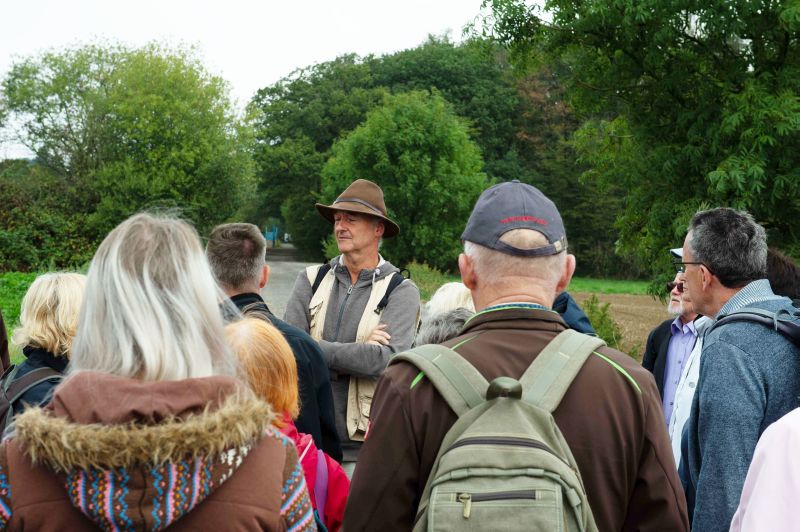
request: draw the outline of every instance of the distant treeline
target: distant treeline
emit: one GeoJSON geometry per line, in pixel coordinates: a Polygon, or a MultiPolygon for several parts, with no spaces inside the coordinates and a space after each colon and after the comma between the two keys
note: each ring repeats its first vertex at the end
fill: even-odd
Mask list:
{"type": "Polygon", "coordinates": [[[717,20],[713,28],[671,1],[663,0],[662,11],[635,14],[633,5],[608,11],[564,2],[553,3],[553,14],[568,31],[558,31],[517,0],[495,0],[485,32],[458,44],[436,36],[415,48],[384,56],[346,56],[298,70],[276,83],[259,90],[243,113],[233,107],[225,81],[208,73],[194,50],[154,44],[139,48],[97,44],[28,58],[15,63],[0,85],[0,126],[5,122],[6,136],[29,147],[37,155],[33,161],[0,161],[0,270],[28,270],[84,264],[107,231],[126,216],[145,208],[178,208],[204,233],[214,224],[233,219],[280,227],[309,260],[323,259],[330,229],[313,208],[314,201],[330,202],[353,178],[373,179],[384,188],[390,213],[402,227],[400,238],[387,240],[383,252],[396,263],[424,262],[441,270],[454,270],[462,226],[478,193],[493,182],[517,179],[539,186],[561,208],[580,275],[628,278],[667,276],[669,268],[668,248],[680,245],[690,214],[703,207],[726,205],[749,209],[768,229],[771,244],[798,256],[800,221],[800,75],[800,40],[781,38],[797,30],[798,21],[770,4],[746,13],[757,42],[737,33],[736,20],[717,20]],[[763,17],[778,17],[771,34],[763,17]]]}

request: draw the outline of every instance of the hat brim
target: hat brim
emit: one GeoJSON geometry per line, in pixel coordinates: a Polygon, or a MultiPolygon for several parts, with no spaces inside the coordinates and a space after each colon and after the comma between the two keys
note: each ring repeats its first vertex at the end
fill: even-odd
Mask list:
{"type": "Polygon", "coordinates": [[[315,207],[321,216],[333,224],[334,222],[334,213],[337,211],[351,212],[369,215],[377,218],[384,222],[385,231],[383,237],[393,237],[399,234],[400,230],[399,226],[394,222],[388,218],[377,213],[365,206],[358,203],[345,201],[336,203],[332,206],[316,203],[315,207]]]}
{"type": "Polygon", "coordinates": [[[672,258],[675,259],[682,259],[683,257],[683,252],[682,248],[674,248],[669,250],[672,258]]]}

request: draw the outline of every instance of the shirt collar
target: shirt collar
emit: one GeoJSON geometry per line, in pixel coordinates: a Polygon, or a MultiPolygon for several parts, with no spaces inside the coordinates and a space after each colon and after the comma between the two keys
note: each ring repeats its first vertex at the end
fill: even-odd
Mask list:
{"type": "Polygon", "coordinates": [[[677,316],[671,325],[672,333],[674,334],[680,332],[686,333],[689,332],[696,336],[697,332],[694,320],[684,324],[682,320],[681,321],[681,316],[677,316]]]}

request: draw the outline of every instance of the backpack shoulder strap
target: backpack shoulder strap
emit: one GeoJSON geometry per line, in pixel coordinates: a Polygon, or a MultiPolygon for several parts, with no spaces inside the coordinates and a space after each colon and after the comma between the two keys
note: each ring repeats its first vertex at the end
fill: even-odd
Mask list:
{"type": "Polygon", "coordinates": [[[602,339],[586,335],[570,329],[566,329],[562,332],[542,350],[520,379],[523,389],[523,400],[536,405],[552,413],[556,409],[567,390],[585,362],[592,352],[606,343],[602,339]]]}
{"type": "Polygon", "coordinates": [[[751,307],[745,307],[720,317],[708,330],[706,334],[719,326],[732,322],[743,321],[756,322],[771,328],[780,333],[800,347],[800,310],[795,310],[791,312],[786,309],[781,309],[777,312],[751,307]]]}
{"type": "Polygon", "coordinates": [[[405,277],[399,272],[395,272],[392,276],[388,286],[385,293],[381,299],[378,303],[374,311],[376,314],[380,314],[385,308],[388,305],[389,297],[393,290],[403,282],[405,281],[405,277]]]}
{"type": "MultiPolygon", "coordinates": [[[[318,267],[316,275],[312,283],[312,297],[314,293],[315,294],[321,283],[325,275],[330,271],[331,267],[330,263],[324,263],[318,267]]],[[[313,266],[309,268],[314,268],[313,266]]]]}
{"type": "Polygon", "coordinates": [[[408,351],[400,353],[392,358],[392,364],[396,361],[406,361],[418,367],[432,383],[450,407],[459,417],[476,406],[484,402],[488,382],[473,366],[456,352],[444,346],[429,344],[416,347],[408,351]]]}
{"type": "Polygon", "coordinates": [[[60,380],[62,376],[58,371],[48,367],[44,367],[31,371],[11,383],[8,387],[6,393],[9,403],[12,404],[18,400],[28,390],[41,383],[56,378],[60,380]]]}

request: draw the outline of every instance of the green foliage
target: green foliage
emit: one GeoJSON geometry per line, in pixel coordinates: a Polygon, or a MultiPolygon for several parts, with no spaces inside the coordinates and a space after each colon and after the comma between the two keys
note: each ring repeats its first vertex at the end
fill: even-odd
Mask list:
{"type": "Polygon", "coordinates": [[[412,280],[420,290],[421,300],[423,303],[429,301],[433,294],[444,284],[450,282],[460,282],[460,275],[455,275],[445,274],[438,270],[423,263],[411,262],[406,267],[409,271],[412,280]]]}
{"type": "Polygon", "coordinates": [[[2,110],[21,124],[19,140],[37,154],[37,161],[57,175],[68,193],[62,199],[62,210],[86,215],[83,232],[97,239],[126,217],[149,206],[179,207],[187,217],[195,219],[201,231],[233,215],[251,184],[250,154],[246,151],[250,136],[233,111],[224,80],[208,73],[192,50],[172,49],[153,44],[138,48],[92,45],[44,54],[16,62],[2,82],[2,110]]]}
{"type": "Polygon", "coordinates": [[[613,223],[622,202],[622,194],[592,182],[580,183],[581,168],[568,138],[578,125],[564,99],[556,72],[546,69],[523,78],[515,77],[501,48],[485,40],[473,40],[457,45],[444,38],[433,37],[418,47],[387,56],[359,58],[351,55],[300,70],[273,86],[261,90],[251,104],[258,143],[255,149],[260,189],[247,213],[252,222],[276,212],[282,213],[299,249],[315,260],[321,259],[320,243],[330,232],[330,227],[320,223],[312,209],[321,192],[319,175],[335,140],[349,133],[365,119],[367,113],[383,102],[386,93],[397,94],[415,90],[435,90],[451,104],[456,114],[466,119],[470,135],[479,146],[484,160],[484,171],[491,181],[518,179],[540,187],[561,207],[573,250],[579,255],[578,267],[581,274],[630,276],[639,273],[627,267],[630,263],[612,260],[617,231],[613,223]]]}
{"type": "Polygon", "coordinates": [[[0,274],[0,307],[9,336],[14,327],[18,324],[21,302],[23,297],[30,285],[38,275],[37,273],[8,272],[0,274]]]}
{"type": "MultiPolygon", "coordinates": [[[[590,321],[598,336],[605,341],[608,346],[615,349],[620,349],[623,342],[623,337],[621,329],[612,316],[610,310],[610,303],[600,303],[599,299],[593,294],[583,303],[582,307],[590,321]]],[[[633,358],[637,358],[637,353],[639,346],[635,345],[628,353],[633,358]]]]}
{"type": "Polygon", "coordinates": [[[477,146],[469,138],[465,124],[438,93],[411,92],[388,97],[385,105],[371,112],[364,124],[333,146],[332,155],[322,172],[323,198],[330,202],[356,178],[370,179],[382,187],[389,215],[402,229],[397,237],[384,239],[384,253],[396,264],[403,265],[415,259],[426,260],[430,265],[442,270],[454,270],[456,259],[461,249],[460,234],[478,196],[488,183],[481,171],[482,161],[477,146]]]}
{"type": "Polygon", "coordinates": [[[681,242],[689,216],[700,207],[724,205],[747,209],[768,228],[771,244],[796,250],[800,226],[800,47],[797,3],[738,0],[691,2],[672,0],[625,0],[620,2],[553,0],[547,3],[545,13],[521,0],[486,0],[483,6],[491,8],[490,32],[508,47],[520,65],[528,66],[544,60],[561,66],[571,104],[584,120],[575,140],[575,149],[588,169],[584,177],[625,191],[625,211],[616,219],[620,235],[619,250],[636,255],[640,265],[665,274],[668,266],[665,250],[681,242]]]}
{"type": "Polygon", "coordinates": [[[22,160],[8,160],[0,162],[0,202],[4,207],[0,212],[0,271],[33,271],[47,269],[74,267],[88,261],[94,250],[93,242],[84,234],[86,214],[74,211],[65,200],[71,196],[68,183],[41,165],[22,160]]]}
{"type": "Polygon", "coordinates": [[[10,343],[13,330],[18,324],[21,307],[21,302],[31,283],[34,281],[38,274],[34,273],[9,272],[7,273],[0,273],[0,312],[2,312],[3,319],[9,341],[9,349],[12,363],[20,363],[23,357],[20,349],[15,345],[10,343]]]}
{"type": "Polygon", "coordinates": [[[330,226],[319,217],[313,206],[320,192],[320,174],[334,142],[341,134],[356,128],[364,119],[368,111],[381,102],[386,90],[374,86],[368,66],[353,54],[328,62],[301,69],[272,86],[259,90],[249,107],[256,140],[254,155],[257,168],[257,190],[246,210],[248,221],[259,224],[268,216],[282,216],[296,248],[310,260],[322,260],[321,243],[324,236],[330,233],[330,226]]]}

